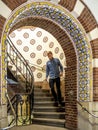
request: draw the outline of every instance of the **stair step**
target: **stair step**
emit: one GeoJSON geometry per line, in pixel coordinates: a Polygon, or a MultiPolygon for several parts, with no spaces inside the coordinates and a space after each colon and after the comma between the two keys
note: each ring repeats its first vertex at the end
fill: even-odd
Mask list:
{"type": "Polygon", "coordinates": [[[44,118],[46,119],[38,118],[34,118],[32,121],[33,124],[45,125],[50,126],[63,127],[64,129],[65,125],[65,120],[61,120],[59,119],[60,120],[56,119],[50,119],[44,118]]]}
{"type": "MultiPolygon", "coordinates": [[[[32,121],[34,124],[45,125],[51,126],[62,127],[64,128],[65,126],[65,107],[56,107],[55,104],[54,99],[51,93],[50,94],[50,90],[42,90],[42,88],[38,87],[40,88],[35,87],[34,90],[34,112],[33,110],[34,119],[32,121]]],[[[66,104],[63,101],[64,105],[66,104]]]]}
{"type": "Polygon", "coordinates": [[[65,112],[65,108],[63,107],[34,107],[34,112],[65,112]]]}
{"type": "Polygon", "coordinates": [[[47,112],[49,113],[45,112],[34,112],[33,114],[35,119],[36,118],[44,118],[57,119],[65,119],[65,112],[60,113],[58,112],[59,113],[55,112],[47,112]]]}
{"type": "Polygon", "coordinates": [[[50,91],[49,90],[41,89],[35,89],[34,87],[34,93],[39,92],[49,93],[50,91]]]}
{"type": "Polygon", "coordinates": [[[34,106],[37,106],[35,107],[40,106],[54,106],[54,101],[49,101],[51,102],[34,102],[34,106]]]}
{"type": "Polygon", "coordinates": [[[41,92],[43,93],[39,92],[41,93],[34,93],[34,97],[42,96],[40,97],[45,96],[49,96],[47,97],[53,96],[49,93],[45,93],[41,92]]]}
{"type": "Polygon", "coordinates": [[[44,101],[42,102],[47,101],[53,101],[54,100],[53,97],[46,97],[42,96],[44,97],[40,96],[42,97],[38,96],[40,97],[34,97],[34,101],[44,101]]]}
{"type": "MultiPolygon", "coordinates": [[[[38,102],[34,102],[34,106],[38,107],[39,106],[44,106],[42,107],[47,106],[55,106],[55,105],[54,101],[46,101],[42,102],[44,101],[40,101],[38,102]]],[[[64,100],[62,103],[65,104],[64,100]]]]}

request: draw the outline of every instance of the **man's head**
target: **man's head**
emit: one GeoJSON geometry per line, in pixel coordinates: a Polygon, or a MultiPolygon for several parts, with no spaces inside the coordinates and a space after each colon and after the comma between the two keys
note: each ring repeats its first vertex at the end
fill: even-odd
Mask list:
{"type": "Polygon", "coordinates": [[[47,55],[50,60],[54,59],[53,58],[53,54],[50,50],[48,53],[47,51],[47,55]]]}

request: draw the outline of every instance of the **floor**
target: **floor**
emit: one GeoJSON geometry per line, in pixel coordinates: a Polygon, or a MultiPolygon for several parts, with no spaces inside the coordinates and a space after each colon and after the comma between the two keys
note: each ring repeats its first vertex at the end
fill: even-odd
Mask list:
{"type": "Polygon", "coordinates": [[[69,129],[55,127],[46,126],[40,125],[32,125],[28,126],[20,127],[15,127],[10,130],[39,130],[37,129],[44,130],[67,130],[69,129]]]}

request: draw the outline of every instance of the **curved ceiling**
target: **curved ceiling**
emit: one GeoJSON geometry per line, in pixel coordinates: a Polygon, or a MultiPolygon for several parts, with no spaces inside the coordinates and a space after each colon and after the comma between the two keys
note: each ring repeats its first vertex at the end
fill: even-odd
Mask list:
{"type": "MultiPolygon", "coordinates": [[[[31,68],[33,72],[35,81],[43,81],[45,78],[45,72],[46,62],[48,61],[47,52],[48,51],[52,51],[53,55],[55,58],[59,58],[64,68],[65,64],[66,66],[65,55],[61,46],[55,38],[48,32],[40,28],[31,26],[26,26],[21,28],[20,28],[14,31],[9,35],[11,40],[20,53],[22,54],[27,61],[31,68]]],[[[19,67],[21,66],[17,66],[20,68],[18,69],[23,69],[19,67]]]]}

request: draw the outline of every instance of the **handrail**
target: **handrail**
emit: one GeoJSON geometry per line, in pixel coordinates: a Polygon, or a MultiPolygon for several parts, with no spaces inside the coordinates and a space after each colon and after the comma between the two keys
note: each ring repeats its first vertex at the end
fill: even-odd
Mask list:
{"type": "MultiPolygon", "coordinates": [[[[29,62],[28,65],[32,65],[34,67],[39,70],[45,72],[45,70],[43,69],[44,68],[38,65],[29,62]],[[37,67],[39,67],[37,68],[37,67]],[[40,69],[39,69],[40,68],[40,69]]],[[[13,55],[10,55],[13,56],[15,58],[14,60],[16,60],[16,56],[13,55]]],[[[18,60],[17,62],[19,62],[18,60]]]]}
{"type": "Polygon", "coordinates": [[[7,53],[9,59],[12,63],[15,69],[15,74],[16,74],[15,76],[17,77],[15,77],[21,86],[22,83],[23,87],[24,87],[25,84],[26,89],[22,91],[24,93],[17,92],[11,100],[10,99],[8,95],[9,94],[6,94],[9,104],[12,111],[14,116],[15,120],[12,120],[10,124],[10,125],[14,122],[12,121],[16,121],[16,126],[18,121],[23,124],[26,124],[28,121],[31,122],[31,111],[33,110],[34,100],[34,87],[33,85],[34,79],[32,71],[29,65],[25,59],[17,49],[14,45],[9,37],[7,37],[6,42],[8,48],[7,53]],[[22,114],[24,108],[22,107],[24,106],[23,103],[25,103],[26,101],[26,114],[27,114],[24,120],[23,116],[23,112],[22,114]],[[18,104],[19,104],[21,108],[21,112],[20,114],[21,122],[19,119],[18,111],[19,107],[18,109],[18,104]],[[22,74],[20,75],[24,78],[23,81],[20,81],[18,77],[18,74],[22,74]],[[24,100],[20,98],[22,98],[21,95],[23,95],[27,97],[27,99],[23,101],[24,100]],[[22,69],[20,71],[19,67],[19,65],[22,69]],[[15,111],[14,109],[15,106],[15,111]],[[15,58],[16,56],[16,60],[15,58]],[[29,102],[29,106],[28,104],[29,102]]]}
{"type": "MultiPolygon", "coordinates": [[[[82,110],[86,111],[88,114],[96,118],[98,118],[98,116],[97,116],[89,111],[90,110],[86,110],[88,109],[82,105],[78,100],[75,100],[75,102],[81,106],[82,110]]],[[[74,97],[74,93],[73,90],[70,90],[69,95],[70,99],[69,97],[70,101],[72,101],[74,97]]]]}
{"type": "Polygon", "coordinates": [[[94,113],[93,115],[88,109],[87,111],[87,107],[86,109],[78,100],[77,102],[82,108],[82,109],[92,116],[96,118],[98,118],[98,115],[97,117],[94,113]]]}
{"type": "Polygon", "coordinates": [[[29,91],[31,94],[33,87],[33,82],[34,78],[30,67],[25,59],[17,49],[14,45],[9,37],[6,39],[6,41],[8,45],[8,57],[9,57],[11,61],[14,65],[15,66],[17,71],[16,76],[18,76],[17,72],[18,74],[18,72],[21,73],[21,74],[24,78],[26,82],[26,91],[29,91]],[[20,63],[20,67],[21,65],[23,69],[22,72],[20,71],[17,65],[19,63],[17,63],[19,59],[20,63]],[[13,54],[13,56],[16,56],[16,61],[12,61],[15,60],[12,58],[15,58],[10,56],[13,54]],[[29,87],[31,88],[27,88],[28,86],[28,82],[29,83],[29,87]]]}
{"type": "Polygon", "coordinates": [[[15,125],[7,127],[4,128],[1,128],[1,130],[9,130],[9,129],[14,127],[15,125]]]}
{"type": "Polygon", "coordinates": [[[6,97],[9,103],[9,104],[14,116],[14,119],[13,119],[8,127],[2,128],[2,130],[6,130],[11,128],[15,126],[16,125],[10,126],[14,120],[16,123],[16,114],[12,104],[10,99],[8,93],[6,93],[6,97]]]}
{"type": "Polygon", "coordinates": [[[6,93],[6,96],[10,105],[12,111],[15,119],[16,121],[16,115],[12,104],[8,95],[8,93],[6,93]]]}

